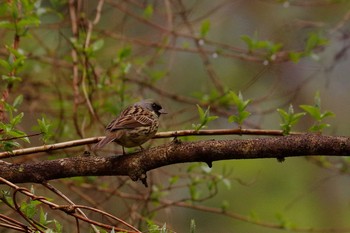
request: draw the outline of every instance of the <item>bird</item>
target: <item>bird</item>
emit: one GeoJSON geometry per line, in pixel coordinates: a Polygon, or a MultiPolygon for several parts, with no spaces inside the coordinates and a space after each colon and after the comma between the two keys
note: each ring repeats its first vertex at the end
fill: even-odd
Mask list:
{"type": "Polygon", "coordinates": [[[97,150],[103,147],[113,141],[122,146],[123,154],[125,154],[124,147],[129,148],[138,146],[143,149],[141,145],[151,139],[156,133],[158,129],[159,123],[159,119],[160,115],[167,113],[158,102],[152,99],[146,99],[141,101],[137,102],[123,110],[120,115],[109,123],[106,128],[106,137],[93,146],[92,150],[97,150]]]}

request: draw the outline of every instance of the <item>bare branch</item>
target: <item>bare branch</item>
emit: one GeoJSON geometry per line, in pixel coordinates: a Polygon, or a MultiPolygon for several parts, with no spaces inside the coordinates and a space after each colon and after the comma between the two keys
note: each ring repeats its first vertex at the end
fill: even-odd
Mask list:
{"type": "MultiPolygon", "coordinates": [[[[280,130],[270,130],[248,129],[214,129],[212,130],[184,130],[174,131],[160,132],[156,134],[154,138],[167,138],[185,136],[196,136],[219,135],[244,135],[267,136],[283,136],[283,132],[280,130]]],[[[70,141],[53,144],[27,148],[10,151],[0,152],[0,159],[35,153],[55,150],[67,148],[80,146],[89,144],[96,143],[104,137],[91,137],[93,138],[88,138],[70,141]]],[[[289,133],[295,135],[302,133],[294,132],[289,133]]]]}
{"type": "Polygon", "coordinates": [[[192,162],[206,162],[209,166],[214,161],[236,159],[275,158],[281,161],[286,157],[308,156],[317,155],[340,156],[346,156],[350,154],[350,138],[346,137],[324,136],[316,134],[307,134],[303,135],[296,135],[281,137],[266,138],[243,140],[206,140],[194,142],[182,142],[175,140],[171,143],[123,156],[95,157],[97,156],[76,157],[31,163],[17,164],[0,164],[0,177],[15,183],[38,182],[43,182],[48,180],[79,176],[129,176],[133,181],[140,180],[145,181],[145,172],[161,167],[172,164],[192,162]]]}

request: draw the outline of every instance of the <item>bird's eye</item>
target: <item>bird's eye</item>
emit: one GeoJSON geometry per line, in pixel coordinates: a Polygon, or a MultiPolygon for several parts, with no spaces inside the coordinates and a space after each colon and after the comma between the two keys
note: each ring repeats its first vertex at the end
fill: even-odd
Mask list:
{"type": "Polygon", "coordinates": [[[154,108],[158,107],[157,106],[157,104],[153,103],[152,106],[154,108]]]}

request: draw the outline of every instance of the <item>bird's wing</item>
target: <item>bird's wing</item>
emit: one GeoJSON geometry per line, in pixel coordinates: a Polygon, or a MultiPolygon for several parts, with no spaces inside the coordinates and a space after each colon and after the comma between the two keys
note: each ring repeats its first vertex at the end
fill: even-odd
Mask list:
{"type": "Polygon", "coordinates": [[[152,125],[153,120],[150,116],[144,115],[130,116],[132,115],[124,115],[112,121],[106,128],[106,130],[113,132],[113,131],[123,129],[132,129],[138,127],[144,126],[148,126],[152,125]]]}

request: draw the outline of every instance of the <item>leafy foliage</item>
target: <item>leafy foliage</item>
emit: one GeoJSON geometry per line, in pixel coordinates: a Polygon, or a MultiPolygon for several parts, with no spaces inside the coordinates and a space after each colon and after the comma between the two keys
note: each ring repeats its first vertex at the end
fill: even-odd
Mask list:
{"type": "Polygon", "coordinates": [[[234,122],[236,123],[241,127],[243,123],[251,114],[250,112],[246,111],[246,109],[251,102],[253,100],[247,99],[249,100],[244,100],[242,95],[240,91],[237,96],[236,92],[230,91],[230,96],[232,99],[234,104],[237,109],[237,113],[229,117],[228,120],[230,123],[234,122]]]}
{"type": "Polygon", "coordinates": [[[309,114],[315,121],[315,123],[309,129],[310,131],[315,132],[322,132],[323,129],[326,128],[330,127],[330,124],[324,123],[323,122],[323,121],[325,118],[335,116],[335,114],[330,111],[321,112],[321,100],[319,92],[317,92],[314,99],[315,101],[314,105],[300,105],[300,109],[301,108],[309,114]]]}
{"type": "Polygon", "coordinates": [[[255,38],[251,38],[250,36],[246,35],[242,35],[241,38],[246,44],[248,48],[249,52],[253,52],[257,50],[263,50],[267,52],[269,60],[273,54],[275,54],[282,49],[283,45],[280,43],[276,43],[266,40],[260,40],[256,39],[257,35],[255,35],[255,38]]]}
{"type": "Polygon", "coordinates": [[[195,220],[193,219],[191,219],[190,226],[190,233],[195,233],[196,225],[195,220]]]}
{"type": "Polygon", "coordinates": [[[292,105],[290,105],[287,113],[285,110],[281,109],[278,108],[277,111],[280,115],[282,122],[280,125],[284,135],[288,135],[290,133],[292,126],[298,123],[299,121],[305,114],[304,112],[298,113],[294,113],[294,109],[292,105]]]}
{"type": "MultiPolygon", "coordinates": [[[[63,232],[63,227],[60,222],[54,219],[50,221],[48,214],[42,207],[42,202],[38,200],[35,200],[31,198],[21,200],[23,201],[16,203],[19,207],[17,211],[21,212],[21,215],[26,217],[26,219],[31,221],[33,225],[39,229],[43,230],[46,232],[52,232],[59,233],[63,232]]],[[[15,209],[14,201],[12,194],[9,192],[2,191],[2,194],[0,198],[1,202],[14,209],[15,209]]],[[[31,188],[31,193],[34,193],[34,187],[31,188]]]]}
{"type": "Polygon", "coordinates": [[[150,4],[148,4],[145,8],[143,12],[143,16],[146,18],[151,18],[153,16],[154,10],[152,5],[150,4]]]}
{"type": "Polygon", "coordinates": [[[310,54],[314,52],[312,51],[319,47],[322,46],[326,45],[328,42],[328,40],[322,37],[321,37],[320,33],[311,32],[308,36],[307,42],[306,43],[304,52],[307,54],[310,54]]]}
{"type": "Polygon", "coordinates": [[[206,128],[208,123],[209,123],[214,120],[218,118],[218,116],[210,116],[209,109],[210,111],[210,107],[209,107],[204,111],[198,104],[197,107],[198,112],[199,116],[199,119],[200,123],[198,124],[192,124],[192,127],[197,131],[203,128],[206,128]]]}
{"type": "Polygon", "coordinates": [[[49,139],[53,136],[53,132],[52,125],[45,117],[41,117],[43,118],[37,120],[39,129],[42,134],[43,134],[42,139],[44,143],[47,143],[49,139]]]}
{"type": "MultiPolygon", "coordinates": [[[[332,12],[327,13],[326,27],[311,23],[320,19],[320,12],[315,20],[309,13],[306,21],[299,20],[308,25],[297,33],[288,29],[285,35],[266,34],[271,31],[276,32],[277,18],[285,9],[275,12],[276,21],[264,27],[264,41],[257,35],[241,35],[244,49],[235,44],[238,35],[234,24],[226,24],[236,16],[232,15],[225,19],[223,14],[216,14],[226,4],[210,9],[206,5],[214,6],[215,1],[195,3],[183,1],[140,2],[136,1],[89,1],[71,2],[59,0],[12,0],[0,5],[0,27],[3,45],[0,49],[0,92],[0,150],[10,150],[21,147],[20,142],[29,143],[26,127],[43,133],[42,142],[47,143],[53,139],[60,141],[100,135],[106,123],[126,106],[142,98],[154,97],[170,105],[171,112],[161,124],[162,129],[180,128],[193,122],[193,118],[186,119],[186,106],[196,103],[199,121],[192,125],[195,130],[205,129],[210,123],[222,125],[222,121],[215,121],[219,116],[242,127],[251,114],[250,109],[252,100],[243,98],[242,93],[228,92],[231,88],[245,90],[241,87],[252,71],[262,66],[261,61],[266,61],[276,67],[290,61],[297,63],[303,58],[319,59],[323,47],[327,49],[329,35],[337,35],[343,43],[346,38],[342,24],[346,25],[346,18],[330,31],[332,24],[342,18],[335,6],[332,20],[327,21],[332,12]]],[[[144,227],[143,231],[154,232],[172,232],[169,228],[175,224],[158,224],[156,217],[158,212],[178,203],[198,205],[207,201],[216,206],[219,214],[230,213],[236,207],[219,195],[219,200],[212,199],[219,193],[219,187],[232,188],[231,180],[224,171],[215,172],[202,163],[188,166],[179,166],[183,173],[177,171],[172,174],[166,168],[148,177],[152,183],[148,190],[126,179],[112,177],[110,184],[107,177],[79,177],[63,180],[60,187],[68,188],[70,195],[82,197],[92,204],[104,204],[114,210],[123,211],[117,203],[121,199],[126,209],[136,212],[129,218],[136,225],[144,227]],[[94,202],[93,195],[105,195],[105,199],[94,202]],[[81,191],[71,192],[73,186],[81,191]],[[114,204],[109,206],[108,199],[114,204]],[[91,192],[84,192],[90,188],[91,192]]],[[[38,222],[42,230],[48,232],[62,232],[65,223],[60,221],[59,216],[50,216],[35,199],[20,200],[21,211],[38,222]]],[[[321,110],[320,99],[315,98],[315,105],[303,105],[299,106],[316,121],[310,130],[319,133],[330,125],[323,122],[335,114],[321,110]]],[[[292,105],[287,109],[276,109],[281,117],[280,126],[284,134],[289,134],[306,113],[295,113],[292,105]]],[[[264,84],[269,84],[271,80],[261,80],[254,84],[254,95],[260,98],[267,94],[264,84]]],[[[276,110],[269,102],[279,95],[271,94],[261,106],[262,110],[270,113],[276,110]]],[[[335,163],[325,158],[315,161],[320,167],[336,169],[335,163]]],[[[277,228],[290,229],[294,227],[283,217],[277,216],[277,228]]],[[[58,151],[61,156],[77,156],[83,149],[58,151]]],[[[345,159],[336,163],[345,174],[349,164],[345,159]]],[[[200,229],[202,224],[191,219],[190,232],[200,229]]],[[[2,199],[13,209],[13,197],[9,194],[2,199]]],[[[344,47],[334,58],[338,62],[348,50],[344,47]]],[[[348,1],[324,1],[320,5],[345,3],[348,1]]],[[[285,6],[293,5],[293,1],[280,1],[285,6]]],[[[243,32],[259,30],[250,26],[243,32]]],[[[289,92],[294,91],[283,83],[283,88],[289,92]]],[[[257,221],[251,221],[258,224],[264,221],[263,217],[257,221]]],[[[304,10],[299,4],[294,11],[304,10]]],[[[22,160],[30,161],[33,157],[29,156],[22,160]]],[[[256,11],[254,22],[260,13],[256,11]]]]}
{"type": "Polygon", "coordinates": [[[42,2],[38,0],[13,0],[15,1],[10,1],[6,4],[1,4],[0,12],[5,12],[9,16],[11,20],[4,20],[0,21],[0,28],[4,28],[14,30],[17,35],[22,36],[26,36],[28,32],[28,27],[39,26],[41,22],[39,18],[40,15],[46,12],[45,8],[42,8],[40,4],[42,2]]]}
{"type": "Polygon", "coordinates": [[[153,233],[170,233],[173,231],[168,230],[165,222],[163,225],[164,226],[160,226],[156,224],[151,221],[148,221],[148,232],[153,233]]]}
{"type": "MultiPolygon", "coordinates": [[[[41,1],[35,0],[26,0],[22,1],[14,0],[0,6],[0,12],[3,12],[8,15],[8,20],[0,21],[0,27],[14,31],[14,40],[13,45],[4,45],[8,54],[7,59],[0,59],[0,65],[6,74],[2,74],[2,79],[5,83],[7,88],[12,88],[16,84],[22,82],[22,78],[18,75],[25,68],[25,64],[28,59],[23,49],[19,48],[20,38],[30,35],[29,30],[30,28],[39,26],[41,22],[39,17],[47,12],[47,9],[41,6],[41,1]]],[[[0,99],[0,105],[4,110],[3,114],[7,114],[8,120],[7,118],[8,123],[0,122],[0,131],[1,129],[0,139],[7,139],[0,142],[5,150],[12,150],[13,148],[20,147],[20,144],[14,140],[7,140],[12,138],[17,139],[18,138],[28,143],[29,143],[29,139],[24,131],[17,129],[24,117],[24,112],[19,112],[16,116],[15,114],[23,101],[23,95],[18,95],[15,99],[12,105],[7,102],[6,98],[0,99]]],[[[39,126],[44,134],[44,140],[46,141],[52,134],[48,125],[42,120],[38,120],[39,126]]]]}
{"type": "MultiPolygon", "coordinates": [[[[24,115],[23,111],[16,115],[16,113],[18,110],[17,108],[21,103],[24,97],[20,95],[14,100],[13,104],[9,104],[3,101],[0,101],[0,102],[4,107],[5,111],[8,115],[8,123],[2,122],[0,122],[0,139],[4,139],[19,138],[25,142],[29,143],[29,138],[28,138],[26,133],[16,128],[18,127],[18,126],[21,122],[24,116],[24,115]]],[[[1,142],[0,140],[0,145],[2,144],[4,150],[12,150],[13,148],[20,147],[20,144],[14,141],[10,140],[2,140],[1,142]]]]}
{"type": "Polygon", "coordinates": [[[210,20],[206,19],[208,20],[204,20],[201,25],[200,32],[200,37],[202,38],[206,37],[210,30],[211,25],[210,20]]]}

